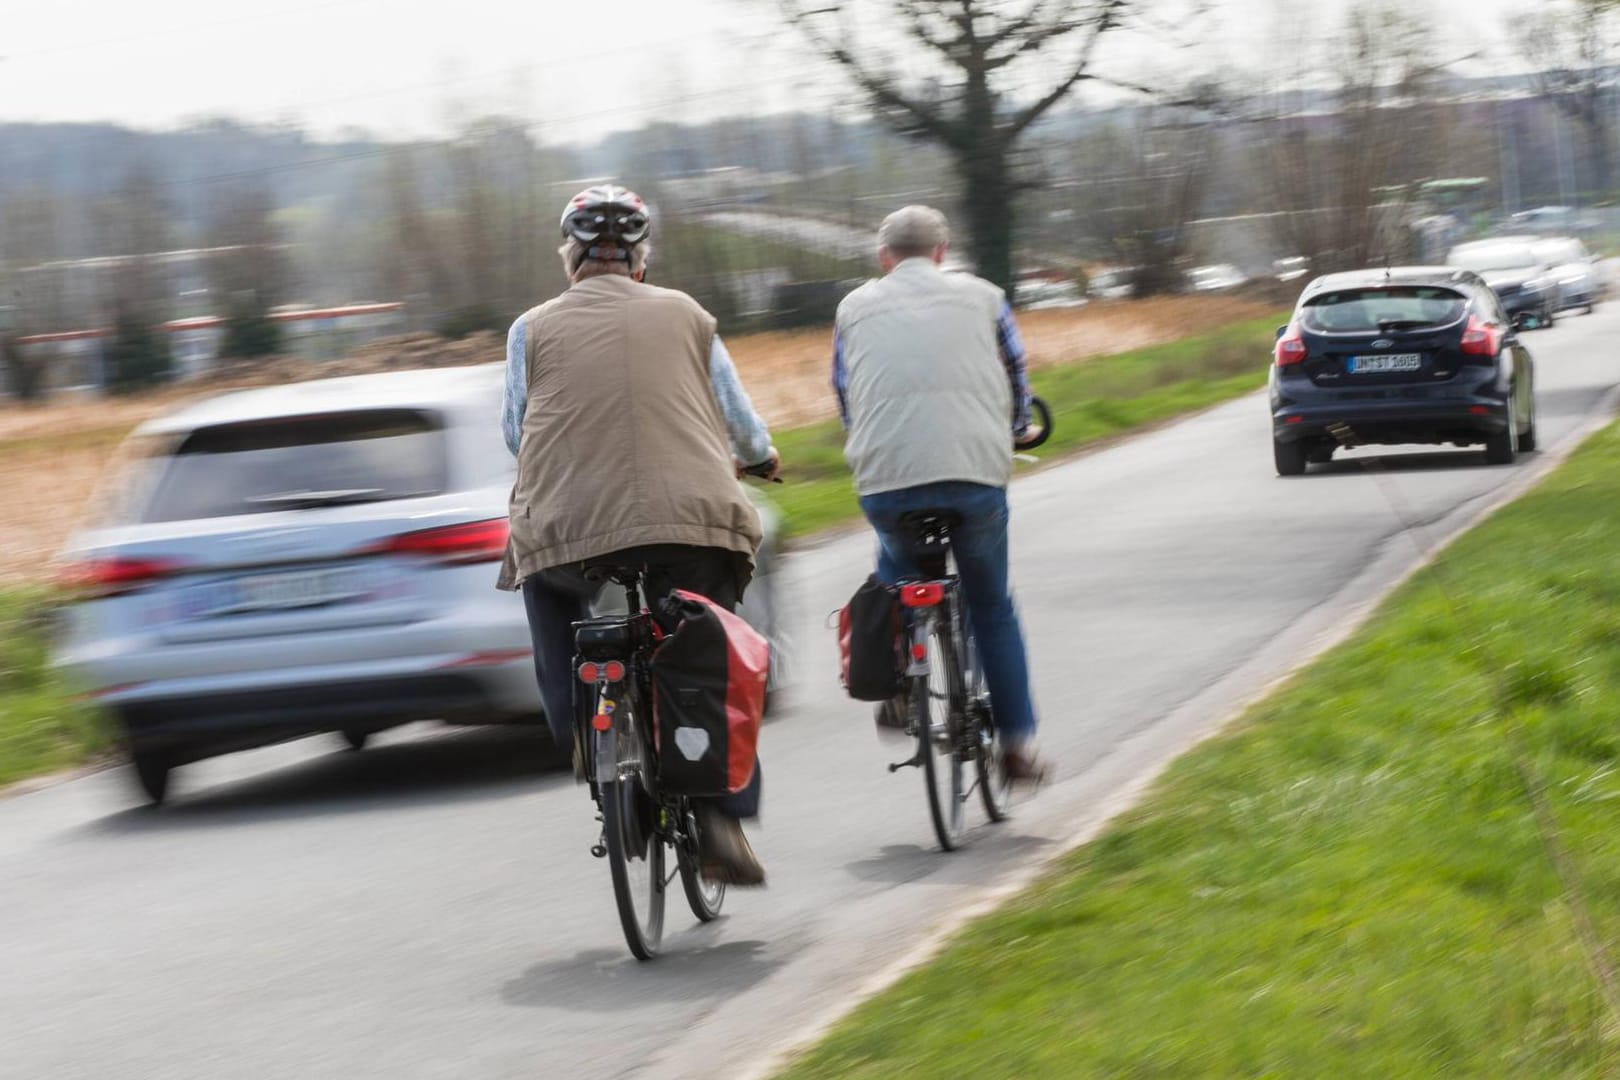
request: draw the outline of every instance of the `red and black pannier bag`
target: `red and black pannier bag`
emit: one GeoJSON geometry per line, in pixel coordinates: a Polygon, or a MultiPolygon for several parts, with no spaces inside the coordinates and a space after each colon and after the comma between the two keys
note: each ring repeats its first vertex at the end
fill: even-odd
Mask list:
{"type": "Polygon", "coordinates": [[[851,698],[879,702],[891,699],[903,690],[906,666],[901,607],[898,590],[880,581],[872,574],[838,613],[838,641],[842,682],[851,698]]]}
{"type": "Polygon", "coordinates": [[[770,644],[743,619],[703,595],[676,589],[663,601],[662,613],[674,628],[658,646],[651,660],[660,784],[669,793],[690,796],[718,796],[741,791],[752,779],[769,674],[770,644]]]}

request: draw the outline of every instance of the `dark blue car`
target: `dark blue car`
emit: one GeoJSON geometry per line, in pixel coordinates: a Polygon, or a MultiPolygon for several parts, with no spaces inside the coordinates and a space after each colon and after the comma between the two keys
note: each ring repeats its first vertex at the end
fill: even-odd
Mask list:
{"type": "Polygon", "coordinates": [[[1302,293],[1291,322],[1278,330],[1270,381],[1275,463],[1279,476],[1301,476],[1310,463],[1326,463],[1337,449],[1367,445],[1422,443],[1484,446],[1488,463],[1510,464],[1518,451],[1535,449],[1534,363],[1495,293],[1476,273],[1446,266],[1359,270],[1316,278],[1302,293]]]}

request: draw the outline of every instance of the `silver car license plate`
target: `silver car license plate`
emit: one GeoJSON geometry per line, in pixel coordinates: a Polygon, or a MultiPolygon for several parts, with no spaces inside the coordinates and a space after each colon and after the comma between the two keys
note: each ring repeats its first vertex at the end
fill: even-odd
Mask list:
{"type": "Polygon", "coordinates": [[[340,567],[258,574],[198,586],[188,592],[181,603],[179,613],[182,618],[197,618],[240,613],[282,611],[325,605],[355,598],[366,593],[367,581],[353,568],[340,567]]]}
{"type": "Polygon", "coordinates": [[[1353,356],[1349,358],[1348,371],[1352,373],[1378,373],[1407,372],[1420,370],[1422,366],[1422,355],[1414,353],[1388,354],[1353,356]]]}

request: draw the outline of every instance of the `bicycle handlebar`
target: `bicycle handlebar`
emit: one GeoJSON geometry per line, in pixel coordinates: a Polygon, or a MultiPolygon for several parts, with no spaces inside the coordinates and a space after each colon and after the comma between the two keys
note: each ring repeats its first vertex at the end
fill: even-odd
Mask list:
{"type": "Polygon", "coordinates": [[[1039,428],[1039,432],[1032,441],[1024,442],[1015,444],[1017,450],[1024,451],[1035,449],[1048,441],[1052,432],[1052,413],[1047,403],[1041,398],[1037,396],[1032,396],[1030,402],[1031,410],[1035,415],[1039,428]]]}
{"type": "Polygon", "coordinates": [[[778,464],[774,459],[768,459],[753,466],[746,466],[741,470],[743,474],[762,480],[770,479],[773,483],[783,483],[780,475],[772,477],[769,476],[770,470],[778,464]]]}

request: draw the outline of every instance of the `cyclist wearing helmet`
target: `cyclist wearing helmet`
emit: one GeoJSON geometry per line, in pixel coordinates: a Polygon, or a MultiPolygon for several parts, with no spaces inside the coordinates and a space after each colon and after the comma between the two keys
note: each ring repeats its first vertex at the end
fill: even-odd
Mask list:
{"type": "MultiPolygon", "coordinates": [[[[623,187],[599,184],[575,195],[561,214],[562,257],[571,287],[518,318],[509,331],[502,431],[519,467],[510,505],[511,533],[499,585],[522,591],[532,635],[537,676],[552,735],[564,746],[575,738],[572,622],[584,618],[598,586],[584,574],[590,563],[646,565],[649,599],[683,587],[734,609],[748,582],[761,533],[758,516],[737,482],[737,468],[766,465],[773,476],[778,459],[765,425],[755,413],[710,314],[686,294],[644,283],[651,220],[643,199],[623,187]]],[[[738,822],[757,815],[761,779],[757,766],[748,789],[701,805],[702,874],[731,885],[763,885],[764,873],[738,822]]]]}
{"type": "MultiPolygon", "coordinates": [[[[877,256],[885,276],[856,289],[840,303],[835,322],[833,381],[847,433],[846,451],[862,509],[879,537],[878,577],[889,584],[917,571],[908,554],[901,518],[909,511],[950,509],[959,512],[963,523],[952,530],[952,544],[972,630],[980,652],[1006,774],[1014,781],[1037,781],[1045,774],[1032,749],[1036,728],[1025,647],[1009,579],[1007,487],[1015,442],[1029,438],[1030,406],[1022,343],[1002,291],[980,278],[941,270],[950,235],[944,215],[927,206],[907,206],[888,216],[879,228],[877,256]]],[[[904,702],[883,702],[877,709],[879,727],[904,728],[904,702]]]]}

